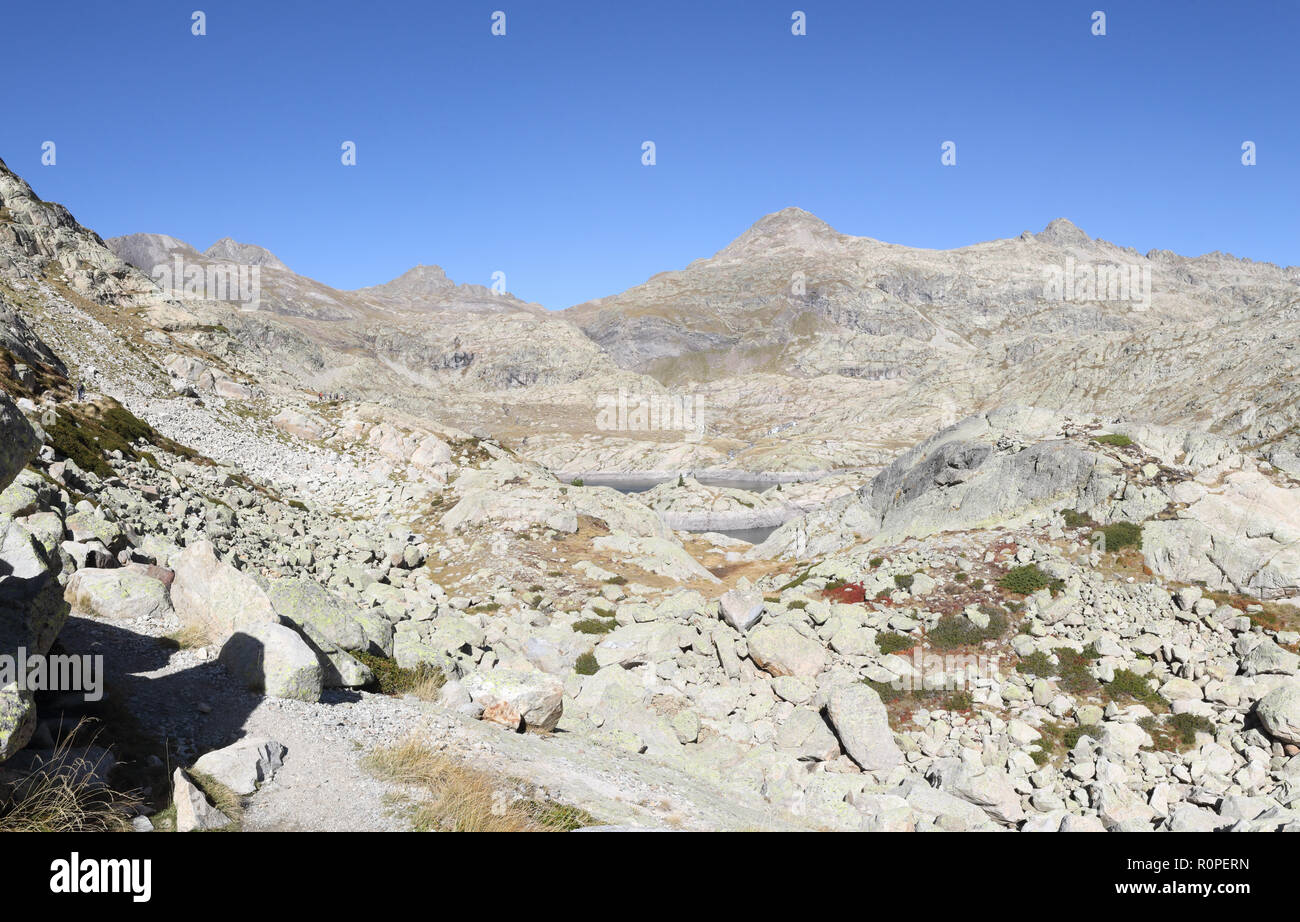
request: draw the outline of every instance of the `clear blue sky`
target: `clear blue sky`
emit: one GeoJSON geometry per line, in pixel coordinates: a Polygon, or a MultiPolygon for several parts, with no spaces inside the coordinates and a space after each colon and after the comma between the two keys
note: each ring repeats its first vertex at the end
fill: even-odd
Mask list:
{"type": "Polygon", "coordinates": [[[440,263],[455,280],[485,284],[501,269],[512,292],[555,309],[619,291],[718,250],[765,213],[798,204],[842,231],[915,246],[952,247],[1039,229],[1058,215],[1119,244],[1197,254],[1217,249],[1286,265],[1300,263],[1300,54],[1300,6],[1292,2],[1069,2],[1065,0],[848,2],[741,0],[402,2],[268,2],[121,0],[103,4],[48,0],[7,5],[0,155],[47,199],[61,202],[105,237],[139,231],[170,233],[204,249],[223,235],[268,247],[295,270],[343,289],[381,283],[420,263],[440,263]],[[807,36],[790,35],[793,9],[807,11],[807,36]],[[40,166],[41,142],[57,142],[57,166],[40,166]],[[957,142],[957,166],[940,166],[940,144],[957,142]],[[358,166],[341,166],[340,144],[356,141],[358,166]],[[190,12],[207,13],[207,36],[192,37],[190,12]],[[1107,11],[1107,36],[1090,34],[1090,14],[1107,11]],[[1257,142],[1258,166],[1239,163],[1244,140],[1257,142]],[[495,9],[507,12],[507,36],[489,34],[495,9]],[[641,166],[642,141],[656,142],[658,165],[641,166]]]}

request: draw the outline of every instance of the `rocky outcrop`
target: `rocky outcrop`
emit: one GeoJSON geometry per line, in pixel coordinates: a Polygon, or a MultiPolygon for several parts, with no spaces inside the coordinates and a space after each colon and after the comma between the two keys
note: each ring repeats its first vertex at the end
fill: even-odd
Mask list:
{"type": "Polygon", "coordinates": [[[8,486],[35,454],[40,443],[26,419],[6,394],[0,391],[0,491],[8,486]]]}
{"type": "Polygon", "coordinates": [[[203,631],[212,643],[222,643],[236,631],[262,624],[275,623],[278,617],[265,591],[255,580],[219,559],[211,542],[199,541],[187,548],[171,561],[176,576],[171,588],[172,603],[182,621],[203,631]]]}
{"type": "Polygon", "coordinates": [[[245,687],[273,697],[313,702],[319,700],[325,681],[325,673],[316,653],[297,632],[281,624],[269,622],[250,622],[235,630],[222,645],[218,661],[245,687]]]}
{"type": "Polygon", "coordinates": [[[245,738],[227,747],[207,752],[194,763],[193,770],[211,777],[236,794],[243,795],[252,795],[261,783],[271,780],[282,765],[287,748],[274,740],[258,738],[245,738]]]}
{"type": "Polygon", "coordinates": [[[86,568],[78,570],[69,577],[64,596],[74,614],[118,620],[164,618],[172,612],[167,586],[157,578],[129,569],[106,569],[86,568]]]}

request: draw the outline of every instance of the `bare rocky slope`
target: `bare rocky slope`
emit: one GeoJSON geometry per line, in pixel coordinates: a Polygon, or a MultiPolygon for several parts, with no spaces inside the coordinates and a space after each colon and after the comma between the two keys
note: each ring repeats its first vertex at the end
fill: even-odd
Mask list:
{"type": "Polygon", "coordinates": [[[107,244],[0,165],[0,652],[104,653],[108,682],[103,702],[5,684],[0,702],[0,821],[40,772],[67,771],[140,795],[121,806],[137,828],[369,829],[447,828],[422,791],[373,768],[394,747],[414,744],[486,779],[494,805],[568,817],[563,826],[735,829],[1269,830],[1298,828],[1300,805],[1300,476],[1285,415],[1296,272],[1216,257],[1125,254],[1059,222],[1031,237],[930,254],[841,236],[800,211],[772,215],[713,258],[561,319],[422,267],[385,286],[341,293],[294,274],[267,251],[225,240],[203,253],[170,238],[137,235],[107,244]],[[1151,261],[1178,280],[1143,313],[1036,303],[1028,262],[1062,255],[1151,261]],[[593,429],[590,402],[611,385],[670,393],[685,381],[726,411],[697,442],[593,429]],[[682,477],[641,496],[560,481],[554,470],[684,470],[711,467],[768,472],[852,468],[829,479],[752,495],[682,477]],[[255,309],[179,296],[137,268],[179,256],[203,265],[258,266],[265,300],[255,309]],[[729,526],[748,507],[789,519],[761,546],[676,528],[729,526]],[[809,286],[797,305],[780,292],[797,270],[809,286]],[[1262,361],[1226,368],[1237,338],[1262,361]],[[82,716],[101,720],[99,738],[75,727],[82,716]]]}

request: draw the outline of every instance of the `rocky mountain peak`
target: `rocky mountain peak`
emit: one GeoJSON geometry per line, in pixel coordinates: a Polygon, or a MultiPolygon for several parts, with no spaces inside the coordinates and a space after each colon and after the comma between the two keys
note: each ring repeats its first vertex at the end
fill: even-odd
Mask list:
{"type": "Polygon", "coordinates": [[[742,257],[766,250],[774,249],[827,250],[838,244],[844,236],[818,217],[798,207],[789,207],[767,215],[760,219],[717,255],[722,256],[742,257]]]}
{"type": "Polygon", "coordinates": [[[445,292],[456,287],[455,283],[447,277],[446,273],[440,266],[420,264],[410,269],[396,278],[384,284],[359,290],[387,296],[409,298],[445,292]]]}
{"type": "Polygon", "coordinates": [[[1091,243],[1092,239],[1089,235],[1066,218],[1057,218],[1050,222],[1044,230],[1035,235],[1036,239],[1042,242],[1062,246],[1082,246],[1091,243]]]}
{"type": "Polygon", "coordinates": [[[208,258],[228,261],[243,265],[256,266],[289,271],[287,266],[280,261],[274,254],[262,247],[250,244],[240,243],[227,236],[216,242],[202,254],[208,258]]]}

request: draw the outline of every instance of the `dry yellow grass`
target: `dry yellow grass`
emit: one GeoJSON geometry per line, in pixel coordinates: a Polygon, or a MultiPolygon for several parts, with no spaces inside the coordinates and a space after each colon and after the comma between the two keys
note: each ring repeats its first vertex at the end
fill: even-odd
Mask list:
{"type": "Polygon", "coordinates": [[[195,649],[208,646],[210,641],[205,630],[197,624],[188,624],[182,626],[176,631],[166,636],[165,640],[175,644],[177,649],[195,649]]]}
{"type": "Polygon", "coordinates": [[[437,752],[420,740],[411,738],[395,746],[377,750],[366,758],[365,764],[372,773],[385,780],[419,788],[422,792],[412,807],[411,820],[418,831],[470,832],[525,832],[568,831],[579,825],[586,825],[594,821],[581,811],[556,805],[517,800],[484,773],[468,768],[437,752]]]}
{"type": "Polygon", "coordinates": [[[86,757],[87,747],[79,756],[72,746],[73,733],[62,741],[47,764],[0,791],[0,832],[61,832],[130,831],[130,817],[140,802],[134,794],[115,791],[97,780],[99,765],[86,757]]]}
{"type": "Polygon", "coordinates": [[[433,677],[427,677],[419,680],[410,693],[422,701],[431,702],[436,702],[440,700],[442,689],[446,680],[440,675],[433,677]]]}

